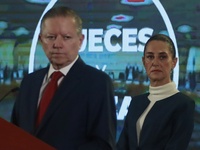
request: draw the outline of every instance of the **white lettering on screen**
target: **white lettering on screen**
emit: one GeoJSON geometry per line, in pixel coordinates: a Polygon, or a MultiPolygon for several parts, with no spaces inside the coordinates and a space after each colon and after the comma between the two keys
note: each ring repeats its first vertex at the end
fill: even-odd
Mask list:
{"type": "Polygon", "coordinates": [[[104,32],[104,30],[102,29],[83,29],[82,32],[84,34],[85,38],[81,47],[80,52],[84,51],[88,48],[88,52],[104,52],[104,46],[106,50],[110,52],[120,52],[118,51],[127,52],[132,52],[143,51],[144,47],[144,45],[147,41],[152,35],[154,30],[151,28],[146,27],[139,30],[136,28],[125,28],[121,30],[116,28],[110,29],[104,32]],[[115,43],[112,42],[112,38],[116,38],[115,43]],[[118,40],[122,39],[121,40],[121,41],[118,40]],[[120,37],[121,35],[121,39],[120,37]]]}

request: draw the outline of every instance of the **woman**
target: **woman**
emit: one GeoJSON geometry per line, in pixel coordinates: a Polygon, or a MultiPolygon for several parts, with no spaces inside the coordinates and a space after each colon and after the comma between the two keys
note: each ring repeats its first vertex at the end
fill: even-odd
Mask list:
{"type": "Polygon", "coordinates": [[[147,42],[144,49],[144,55],[142,59],[147,75],[150,80],[149,92],[138,96],[133,97],[130,105],[128,113],[125,120],[124,127],[121,133],[117,146],[118,150],[186,150],[192,134],[194,123],[193,118],[194,114],[194,110],[195,104],[193,100],[176,89],[176,85],[171,79],[171,73],[177,62],[174,45],[172,41],[169,37],[164,35],[159,34],[151,37],[147,42]]]}

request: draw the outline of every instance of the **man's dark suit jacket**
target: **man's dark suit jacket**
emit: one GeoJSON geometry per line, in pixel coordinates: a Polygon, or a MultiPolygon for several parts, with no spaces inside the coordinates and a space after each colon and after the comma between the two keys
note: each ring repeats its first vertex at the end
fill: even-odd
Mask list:
{"type": "Polygon", "coordinates": [[[144,121],[140,136],[139,144],[138,144],[136,127],[136,123],[138,119],[147,107],[150,102],[148,98],[149,93],[137,96],[133,98],[129,107],[124,126],[117,145],[117,150],[186,150],[192,134],[194,123],[194,109],[195,105],[194,101],[185,95],[179,92],[177,94],[156,102],[147,115],[144,121]]]}
{"type": "Polygon", "coordinates": [[[37,129],[35,129],[35,124],[37,109],[38,98],[40,90],[44,77],[47,74],[49,67],[34,72],[24,77],[21,83],[20,91],[13,109],[12,118],[12,122],[16,125],[54,147],[59,150],[113,150],[115,146],[116,126],[116,113],[112,82],[108,75],[99,70],[85,64],[79,57],[63,80],[56,92],[41,123],[37,129]]]}

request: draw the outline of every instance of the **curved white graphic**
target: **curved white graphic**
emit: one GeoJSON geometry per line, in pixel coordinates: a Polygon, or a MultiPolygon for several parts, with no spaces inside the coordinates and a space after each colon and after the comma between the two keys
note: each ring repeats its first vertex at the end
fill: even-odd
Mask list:
{"type": "Polygon", "coordinates": [[[41,20],[44,14],[51,8],[52,8],[57,1],[58,0],[51,0],[48,4],[46,8],[41,16],[41,17],[37,25],[32,41],[31,49],[30,50],[29,62],[29,66],[28,70],[29,68],[28,72],[30,73],[33,72],[34,68],[34,61],[36,46],[38,41],[38,37],[40,32],[40,28],[41,20]]]}
{"type": "MultiPolygon", "coordinates": [[[[154,3],[161,15],[165,23],[167,30],[169,34],[169,35],[173,41],[176,49],[176,54],[177,58],[179,56],[178,53],[177,43],[174,32],[172,25],[168,16],[164,8],[160,2],[159,0],[153,0],[154,3]]],[[[179,59],[175,68],[174,67],[173,80],[176,84],[176,86],[178,86],[179,72],[179,59]]]]}

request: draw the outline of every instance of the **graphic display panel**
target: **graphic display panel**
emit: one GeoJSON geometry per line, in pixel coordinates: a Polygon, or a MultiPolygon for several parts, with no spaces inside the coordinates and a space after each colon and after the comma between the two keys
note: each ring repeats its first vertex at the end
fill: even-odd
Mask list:
{"type": "MultiPolygon", "coordinates": [[[[61,0],[8,0],[6,1],[0,0],[1,5],[0,20],[0,92],[1,98],[11,89],[19,86],[22,79],[26,74],[41,68],[45,67],[48,63],[38,39],[40,20],[45,12],[52,7],[56,5],[63,5],[68,6],[76,10],[83,20],[83,33],[85,36],[85,40],[80,50],[80,55],[86,63],[107,73],[112,78],[115,89],[115,100],[117,109],[116,113],[118,121],[118,136],[120,134],[131,99],[131,97],[145,92],[148,90],[149,81],[144,70],[141,59],[143,52],[144,45],[150,36],[157,33],[162,33],[170,36],[173,40],[175,44],[177,56],[179,60],[177,65],[173,72],[172,78],[177,85],[178,89],[193,98],[196,102],[195,123],[195,129],[199,130],[200,115],[200,50],[199,37],[200,39],[200,25],[197,20],[200,16],[200,4],[198,0],[194,0],[191,2],[184,0],[178,0],[171,2],[164,0],[117,0],[67,0],[69,1],[61,0]]],[[[10,119],[11,111],[16,94],[11,92],[1,103],[0,110],[1,116],[8,120],[10,119]]],[[[191,149],[197,146],[200,140],[200,131],[195,130],[190,145],[191,149]]]]}

